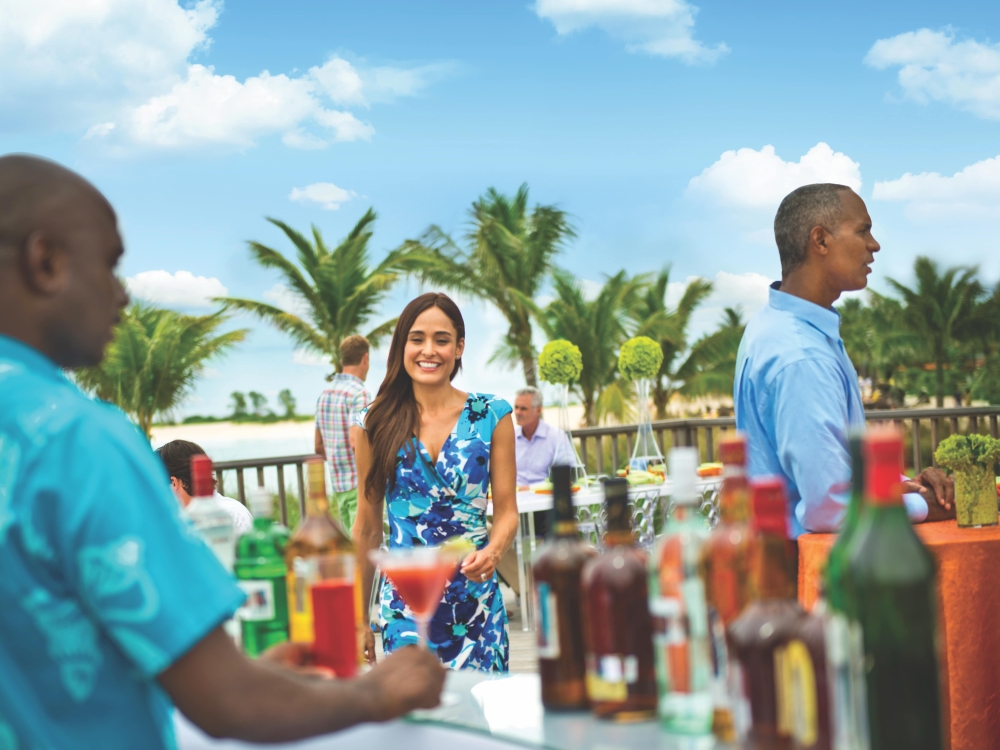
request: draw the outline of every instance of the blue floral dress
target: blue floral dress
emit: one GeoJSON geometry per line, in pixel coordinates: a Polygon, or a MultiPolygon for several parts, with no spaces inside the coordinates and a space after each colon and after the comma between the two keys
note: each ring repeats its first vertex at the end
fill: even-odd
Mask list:
{"type": "MultiPolygon", "coordinates": [[[[394,488],[386,494],[391,548],[439,544],[451,537],[462,535],[481,549],[487,545],[486,512],[491,438],[498,421],[513,410],[507,401],[488,394],[469,393],[465,407],[434,463],[422,443],[415,436],[398,454],[394,488]]],[[[486,582],[471,581],[459,572],[445,593],[429,627],[429,643],[445,666],[454,669],[472,669],[491,672],[507,672],[509,651],[507,617],[496,573],[486,582]]],[[[384,649],[386,653],[417,642],[416,625],[409,610],[387,580],[381,590],[381,618],[384,649]]],[[[366,410],[358,418],[362,428],[366,410]]]]}

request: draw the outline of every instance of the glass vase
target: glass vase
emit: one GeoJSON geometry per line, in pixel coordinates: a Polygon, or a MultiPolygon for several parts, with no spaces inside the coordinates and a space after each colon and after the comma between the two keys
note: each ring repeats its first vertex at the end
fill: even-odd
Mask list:
{"type": "Polygon", "coordinates": [[[553,463],[569,465],[572,469],[571,478],[574,486],[585,487],[588,483],[585,465],[581,461],[572,437],[568,408],[569,392],[569,384],[556,384],[557,418],[561,439],[556,449],[553,463]]]}
{"type": "Polygon", "coordinates": [[[995,471],[990,468],[977,467],[955,472],[955,492],[956,518],[958,526],[963,528],[998,525],[998,503],[995,471]]]}
{"type": "Polygon", "coordinates": [[[650,379],[637,379],[635,383],[638,406],[637,433],[633,451],[629,464],[629,469],[647,471],[665,476],[665,464],[663,455],[656,441],[652,426],[652,421],[649,403],[649,395],[651,383],[650,379]]]}

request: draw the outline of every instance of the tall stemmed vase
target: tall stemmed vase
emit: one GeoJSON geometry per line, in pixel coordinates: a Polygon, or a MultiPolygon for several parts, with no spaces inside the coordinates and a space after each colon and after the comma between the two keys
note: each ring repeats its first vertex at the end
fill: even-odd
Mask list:
{"type": "Polygon", "coordinates": [[[587,485],[587,476],[585,466],[581,460],[572,437],[572,433],[568,408],[569,392],[569,384],[556,384],[558,424],[561,438],[556,450],[554,464],[565,464],[571,467],[571,476],[573,484],[583,487],[587,485]]]}
{"type": "Polygon", "coordinates": [[[635,385],[638,404],[637,435],[629,465],[630,469],[650,471],[657,473],[663,473],[665,464],[663,455],[656,441],[652,426],[652,417],[649,405],[649,396],[651,381],[647,378],[640,378],[635,381],[635,385]]]}
{"type": "Polygon", "coordinates": [[[582,354],[577,346],[566,340],[559,339],[548,342],[543,348],[538,359],[540,378],[556,387],[558,426],[561,438],[557,448],[554,463],[568,465],[573,469],[571,474],[574,483],[584,487],[587,483],[586,468],[580,458],[572,439],[570,420],[568,411],[569,389],[570,384],[577,381],[582,371],[582,354]]]}

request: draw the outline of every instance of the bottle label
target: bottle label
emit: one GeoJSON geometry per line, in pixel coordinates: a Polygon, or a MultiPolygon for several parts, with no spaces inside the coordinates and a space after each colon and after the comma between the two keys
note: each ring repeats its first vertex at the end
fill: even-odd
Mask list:
{"type": "Polygon", "coordinates": [[[791,737],[798,743],[805,746],[810,746],[816,743],[818,735],[816,685],[812,659],[806,646],[799,640],[793,639],[786,645],[775,649],[774,656],[775,682],[778,712],[778,731],[780,735],[791,737]]]}
{"type": "Polygon", "coordinates": [[[275,619],[275,597],[273,580],[241,580],[237,582],[246,595],[246,600],[239,610],[237,617],[244,622],[267,621],[275,619]]]}
{"type": "Polygon", "coordinates": [[[596,702],[624,702],[628,696],[628,685],[637,683],[639,674],[637,656],[619,654],[596,656],[590,654],[587,658],[587,691],[590,699],[596,702]]]}
{"type": "Polygon", "coordinates": [[[536,588],[537,636],[539,659],[558,659],[560,655],[557,606],[557,596],[551,589],[549,583],[537,583],[536,588]]]}

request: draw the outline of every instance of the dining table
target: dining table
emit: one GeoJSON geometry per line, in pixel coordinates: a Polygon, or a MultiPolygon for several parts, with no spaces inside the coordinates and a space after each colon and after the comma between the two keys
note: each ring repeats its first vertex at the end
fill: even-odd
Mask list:
{"type": "MultiPolygon", "coordinates": [[[[942,715],[951,750],[986,750],[1000,747],[1000,586],[997,581],[1000,561],[1000,527],[959,528],[954,520],[913,525],[914,530],[934,557],[937,569],[937,615],[942,715]]],[[[820,594],[821,575],[830,549],[836,539],[836,534],[806,534],[799,537],[799,600],[808,611],[814,606],[820,594]]]]}

